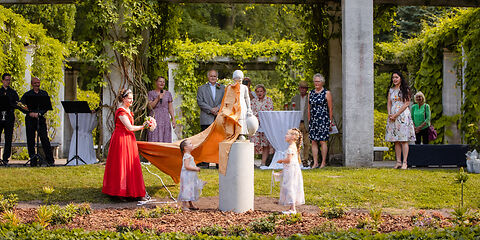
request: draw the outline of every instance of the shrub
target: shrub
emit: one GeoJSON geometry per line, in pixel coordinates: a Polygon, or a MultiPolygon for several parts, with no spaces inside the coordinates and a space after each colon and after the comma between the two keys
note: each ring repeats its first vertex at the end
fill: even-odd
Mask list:
{"type": "Polygon", "coordinates": [[[314,235],[318,235],[322,234],[326,232],[334,232],[338,230],[337,227],[333,221],[325,221],[320,225],[315,227],[310,230],[310,234],[314,235]]]}
{"type": "Polygon", "coordinates": [[[144,208],[139,209],[135,212],[135,216],[134,217],[138,219],[145,218],[158,218],[164,216],[164,215],[173,214],[179,213],[181,210],[180,208],[169,206],[171,205],[166,205],[162,206],[158,206],[154,209],[150,211],[144,208]]]}
{"type": "Polygon", "coordinates": [[[14,226],[17,226],[20,222],[20,220],[13,210],[8,210],[3,213],[3,218],[5,221],[5,223],[10,224],[14,226]]]}
{"type": "Polygon", "coordinates": [[[17,204],[18,200],[18,198],[16,194],[11,194],[6,197],[6,198],[2,195],[0,193],[0,213],[8,211],[13,210],[17,204]]]}
{"type": "Polygon", "coordinates": [[[41,206],[37,209],[37,213],[36,220],[40,226],[45,227],[47,227],[50,223],[52,220],[53,215],[54,213],[50,206],[41,206]]]}
{"type": "Polygon", "coordinates": [[[299,213],[295,213],[297,214],[285,214],[281,216],[281,218],[285,224],[289,225],[298,223],[302,221],[302,215],[299,213]]]}
{"type": "Polygon", "coordinates": [[[343,217],[347,210],[348,210],[345,204],[337,203],[336,201],[332,201],[327,205],[329,206],[321,208],[321,216],[325,217],[329,219],[339,218],[343,217]]]}
{"type": "Polygon", "coordinates": [[[251,228],[252,232],[259,233],[264,233],[273,232],[275,231],[276,223],[275,221],[272,221],[266,218],[260,218],[250,223],[249,225],[251,228]]]}
{"type": "Polygon", "coordinates": [[[230,226],[229,226],[226,231],[226,235],[231,236],[247,236],[251,231],[250,227],[246,226],[234,225],[230,226]]]}
{"type": "Polygon", "coordinates": [[[220,226],[218,225],[214,225],[212,226],[208,226],[200,228],[199,234],[200,233],[205,234],[209,236],[222,236],[225,230],[220,226]]]}

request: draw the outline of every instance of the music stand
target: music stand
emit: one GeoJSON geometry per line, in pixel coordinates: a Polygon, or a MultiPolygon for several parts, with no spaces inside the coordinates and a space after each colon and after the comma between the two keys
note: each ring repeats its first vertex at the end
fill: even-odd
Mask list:
{"type": "Polygon", "coordinates": [[[65,165],[68,165],[71,161],[75,160],[77,166],[79,160],[85,164],[87,163],[78,155],[78,113],[91,113],[91,111],[86,101],[61,101],[63,107],[66,113],[75,113],[76,120],[76,124],[75,129],[76,129],[75,140],[76,138],[75,147],[75,154],[71,159],[67,161],[65,165]]]}
{"type": "MultiPolygon", "coordinates": [[[[8,96],[4,95],[0,95],[0,121],[2,121],[2,122],[7,120],[6,117],[6,115],[11,108],[10,104],[10,100],[9,100],[8,96]]],[[[5,164],[4,162],[0,160],[0,166],[5,164]]],[[[7,159],[2,159],[5,160],[7,159]]]]}
{"type": "MultiPolygon", "coordinates": [[[[25,96],[25,100],[27,107],[30,111],[31,112],[39,113],[44,111],[53,110],[49,96],[36,96],[32,95],[30,96],[25,96]]],[[[44,160],[39,153],[39,132],[40,118],[44,116],[39,115],[38,120],[37,118],[36,140],[36,153],[23,165],[25,166],[29,164],[33,159],[37,159],[39,161],[37,161],[39,165],[37,166],[41,166],[44,162],[48,166],[52,166],[44,160]]]]}

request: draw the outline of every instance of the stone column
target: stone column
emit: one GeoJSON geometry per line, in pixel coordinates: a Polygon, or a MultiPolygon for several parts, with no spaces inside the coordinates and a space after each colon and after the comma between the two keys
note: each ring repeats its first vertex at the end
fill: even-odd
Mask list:
{"type": "MultiPolygon", "coordinates": [[[[65,71],[64,81],[65,83],[65,89],[64,100],[68,101],[72,101],[77,100],[76,97],[77,85],[78,71],[73,69],[69,69],[65,71]]],[[[63,157],[67,158],[70,150],[70,145],[73,132],[73,129],[71,125],[68,113],[64,113],[64,132],[63,137],[64,135],[64,140],[62,144],[63,153],[63,157]]]]}
{"type": "MultiPolygon", "coordinates": [[[[447,49],[444,49],[443,66],[443,77],[442,98],[443,114],[447,116],[453,116],[461,113],[462,95],[462,87],[457,84],[459,79],[457,78],[455,65],[458,58],[460,57],[455,53],[451,52],[447,49]]],[[[461,131],[458,127],[456,122],[446,127],[446,132],[444,140],[444,143],[453,144],[461,144],[462,142],[461,131]]],[[[429,99],[426,99],[427,104],[429,99]]]]}
{"type": "MultiPolygon", "coordinates": [[[[55,132],[56,132],[55,136],[52,140],[51,142],[57,142],[61,144],[58,149],[58,155],[61,159],[64,155],[64,151],[63,149],[65,144],[64,139],[64,127],[65,123],[64,118],[65,112],[61,103],[61,101],[65,99],[65,87],[64,89],[65,83],[64,84],[65,76],[65,64],[62,68],[63,81],[59,83],[60,85],[58,86],[59,90],[58,94],[57,99],[52,99],[52,108],[54,109],[58,109],[58,113],[57,117],[59,121],[59,126],[55,128],[55,132]],[[55,104],[54,100],[58,101],[56,105],[55,104]]],[[[54,153],[54,158],[55,156],[55,151],[54,153]]],[[[68,155],[68,150],[67,153],[68,155]]]]}
{"type": "MultiPolygon", "coordinates": [[[[333,96],[333,116],[338,127],[342,127],[342,54],[342,41],[340,37],[336,37],[334,38],[330,38],[328,44],[329,66],[329,84],[328,88],[333,96]]],[[[341,7],[339,3],[331,3],[328,8],[333,9],[328,13],[333,16],[334,22],[329,22],[329,30],[332,36],[340,36],[334,33],[341,33],[341,22],[336,20],[341,20],[341,7]]],[[[334,161],[342,163],[343,161],[342,139],[331,135],[330,142],[331,145],[330,150],[330,162],[334,161]]]]}
{"type": "MultiPolygon", "coordinates": [[[[174,112],[176,119],[179,119],[181,115],[181,111],[180,106],[182,101],[182,97],[181,95],[176,93],[179,89],[175,89],[175,71],[176,71],[178,67],[178,63],[169,62],[167,63],[168,67],[168,89],[172,94],[173,100],[173,104],[174,112]]],[[[177,140],[182,138],[182,127],[178,125],[177,124],[177,128],[173,131],[172,132],[172,141],[177,141],[177,140]]]]}
{"type": "Polygon", "coordinates": [[[374,94],[373,81],[374,77],[373,54],[373,0],[342,0],[342,94],[343,104],[342,108],[343,114],[343,146],[345,166],[371,166],[373,161],[374,125],[374,94]]]}

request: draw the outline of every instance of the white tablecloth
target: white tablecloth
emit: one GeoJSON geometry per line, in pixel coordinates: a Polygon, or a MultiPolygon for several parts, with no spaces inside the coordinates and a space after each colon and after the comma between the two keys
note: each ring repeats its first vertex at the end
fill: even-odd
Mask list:
{"type": "Polygon", "coordinates": [[[288,130],[292,128],[298,128],[300,124],[301,118],[301,111],[260,111],[258,114],[262,129],[267,138],[272,146],[274,147],[275,151],[271,164],[268,167],[264,166],[260,169],[283,169],[283,164],[276,163],[279,160],[285,158],[285,153],[288,148],[288,144],[285,140],[285,136],[288,130]]]}
{"type": "MultiPolygon", "coordinates": [[[[94,149],[92,131],[96,127],[97,123],[97,118],[96,114],[90,113],[79,113],[78,116],[78,143],[78,155],[82,158],[85,163],[90,164],[97,162],[97,161],[94,149]]],[[[69,117],[71,125],[74,131],[73,132],[69,152],[68,160],[72,159],[75,155],[76,150],[75,146],[76,142],[76,118],[74,113],[69,113],[69,117]]],[[[67,165],[76,165],[77,161],[73,160],[67,165]]],[[[78,161],[78,165],[83,165],[84,162],[78,161]]]]}

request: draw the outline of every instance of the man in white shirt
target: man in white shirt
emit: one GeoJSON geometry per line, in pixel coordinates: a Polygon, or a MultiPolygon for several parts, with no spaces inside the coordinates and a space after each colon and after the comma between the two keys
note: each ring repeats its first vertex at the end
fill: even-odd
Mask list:
{"type": "Polygon", "coordinates": [[[302,162],[304,166],[309,166],[310,152],[311,143],[310,142],[308,132],[308,128],[309,124],[308,119],[308,84],[304,81],[300,81],[298,85],[299,89],[299,93],[294,96],[291,101],[290,106],[290,110],[300,111],[302,114],[301,120],[299,128],[303,135],[303,148],[301,152],[301,156],[302,162]]]}

